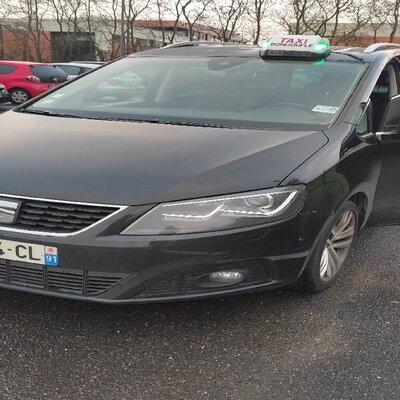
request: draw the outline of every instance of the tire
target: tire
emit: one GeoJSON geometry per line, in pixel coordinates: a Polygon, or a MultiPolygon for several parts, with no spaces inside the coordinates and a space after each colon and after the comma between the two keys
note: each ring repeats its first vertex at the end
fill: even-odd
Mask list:
{"type": "Polygon", "coordinates": [[[306,292],[316,292],[325,290],[333,284],[339,277],[355,239],[358,229],[359,211],[356,205],[352,202],[348,201],[338,209],[331,221],[326,227],[320,238],[318,243],[311,256],[303,272],[296,283],[296,289],[306,292]]]}
{"type": "Polygon", "coordinates": [[[18,88],[14,88],[14,89],[9,90],[10,99],[13,104],[18,105],[22,104],[29,100],[32,96],[31,97],[30,93],[23,89],[18,88]]]}

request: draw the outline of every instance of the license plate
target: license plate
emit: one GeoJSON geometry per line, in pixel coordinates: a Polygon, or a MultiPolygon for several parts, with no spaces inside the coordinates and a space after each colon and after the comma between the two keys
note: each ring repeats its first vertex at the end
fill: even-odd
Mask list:
{"type": "Polygon", "coordinates": [[[49,266],[58,266],[58,249],[55,247],[33,244],[19,242],[0,239],[0,259],[30,263],[35,264],[39,264],[49,266]]]}
{"type": "Polygon", "coordinates": [[[48,89],[52,89],[56,87],[57,86],[59,85],[53,84],[49,84],[48,87],[48,89]]]}

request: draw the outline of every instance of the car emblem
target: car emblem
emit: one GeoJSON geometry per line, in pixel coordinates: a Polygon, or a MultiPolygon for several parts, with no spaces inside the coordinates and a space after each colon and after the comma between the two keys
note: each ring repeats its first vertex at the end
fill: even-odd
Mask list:
{"type": "Polygon", "coordinates": [[[20,203],[16,201],[4,200],[0,199],[0,224],[12,224],[15,222],[20,204],[20,203]]]}

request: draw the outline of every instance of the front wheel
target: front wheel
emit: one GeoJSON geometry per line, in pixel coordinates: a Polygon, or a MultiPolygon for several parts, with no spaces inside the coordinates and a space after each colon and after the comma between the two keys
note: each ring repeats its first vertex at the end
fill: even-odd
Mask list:
{"type": "Polygon", "coordinates": [[[16,105],[19,105],[24,103],[29,100],[32,96],[31,97],[30,93],[23,89],[17,88],[13,89],[12,88],[9,92],[11,102],[16,105]]]}
{"type": "Polygon", "coordinates": [[[348,201],[338,210],[332,219],[331,223],[326,227],[302,274],[297,281],[296,286],[300,291],[321,291],[331,286],[341,273],[342,267],[346,260],[351,248],[357,233],[359,212],[357,207],[353,202],[348,201]]]}

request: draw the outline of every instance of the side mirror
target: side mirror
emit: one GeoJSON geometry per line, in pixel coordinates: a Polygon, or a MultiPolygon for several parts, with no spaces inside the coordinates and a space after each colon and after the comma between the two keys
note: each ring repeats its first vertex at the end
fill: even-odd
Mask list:
{"type": "Polygon", "coordinates": [[[368,132],[361,136],[360,134],[359,137],[363,142],[370,144],[375,144],[380,142],[381,140],[379,136],[378,138],[378,133],[368,132]]]}

